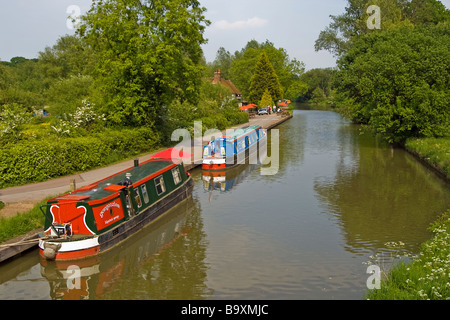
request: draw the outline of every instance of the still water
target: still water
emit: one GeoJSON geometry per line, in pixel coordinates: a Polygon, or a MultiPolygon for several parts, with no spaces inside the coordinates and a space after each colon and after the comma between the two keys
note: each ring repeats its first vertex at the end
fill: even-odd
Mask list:
{"type": "MultiPolygon", "coordinates": [[[[336,113],[324,111],[296,110],[293,118],[277,127],[280,142],[279,169],[275,175],[261,175],[261,165],[248,165],[226,173],[226,179],[215,183],[199,169],[192,170],[195,186],[192,198],[172,210],[161,220],[143,230],[118,247],[94,259],[66,263],[41,263],[35,250],[9,263],[0,265],[0,299],[284,299],[362,299],[367,289],[367,262],[371,260],[384,269],[388,269],[396,254],[404,251],[410,254],[418,253],[420,244],[431,237],[426,227],[450,205],[450,187],[401,149],[394,149],[369,135],[361,134],[359,127],[348,122],[336,113]],[[387,242],[404,242],[402,249],[386,247],[387,242]]],[[[271,136],[269,132],[269,157],[271,136]]]]}

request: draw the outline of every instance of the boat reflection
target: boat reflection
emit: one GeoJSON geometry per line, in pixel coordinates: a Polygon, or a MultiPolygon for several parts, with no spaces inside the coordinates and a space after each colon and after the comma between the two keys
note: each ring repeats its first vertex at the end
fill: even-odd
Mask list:
{"type": "MultiPolygon", "coordinates": [[[[164,273],[152,270],[153,260],[164,259],[158,263],[163,264],[172,263],[169,261],[185,261],[185,265],[181,267],[186,273],[196,272],[192,268],[199,268],[203,263],[200,258],[196,262],[181,255],[188,255],[191,250],[203,251],[204,247],[195,247],[202,237],[202,223],[199,217],[200,209],[192,197],[191,197],[171,210],[160,219],[140,231],[122,244],[101,255],[83,260],[69,261],[47,261],[41,258],[41,275],[47,279],[50,287],[50,295],[52,299],[76,300],[81,299],[102,299],[109,298],[116,299],[117,295],[125,294],[120,288],[122,282],[136,282],[134,287],[138,290],[142,286],[163,286],[175,275],[168,273],[164,273]],[[173,246],[177,246],[181,242],[188,242],[193,248],[187,248],[186,244],[182,245],[183,250],[176,251],[172,250],[173,246]],[[196,229],[195,236],[190,235],[192,229],[196,229]],[[164,252],[174,251],[164,258],[164,252]],[[185,239],[191,237],[195,239],[185,239]]],[[[129,296],[121,296],[120,299],[148,299],[153,297],[146,287],[146,295],[141,297],[138,293],[133,293],[129,296]]],[[[204,284],[204,280],[199,275],[192,280],[200,287],[204,284]]],[[[158,291],[159,299],[164,299],[158,291]]],[[[167,289],[154,289],[168,292],[167,289]]],[[[207,291],[199,293],[201,297],[207,291]]]]}
{"type": "Polygon", "coordinates": [[[207,192],[219,191],[220,192],[227,192],[231,190],[235,187],[241,182],[255,170],[260,167],[260,165],[254,164],[248,164],[244,165],[240,165],[234,168],[224,170],[216,171],[212,171],[202,170],[202,177],[204,190],[207,192]]]}

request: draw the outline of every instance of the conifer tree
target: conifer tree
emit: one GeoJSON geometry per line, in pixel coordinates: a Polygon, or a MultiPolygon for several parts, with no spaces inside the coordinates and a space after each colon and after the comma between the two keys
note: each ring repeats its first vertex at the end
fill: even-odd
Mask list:
{"type": "Polygon", "coordinates": [[[261,107],[273,106],[274,105],[272,97],[268,89],[267,88],[264,92],[264,93],[259,104],[260,108],[261,107]]]}
{"type": "Polygon", "coordinates": [[[255,72],[251,80],[249,100],[254,103],[259,103],[266,89],[268,90],[272,98],[276,100],[281,99],[283,94],[283,90],[278,77],[273,66],[265,52],[263,51],[260,56],[260,58],[256,65],[255,72]]]}

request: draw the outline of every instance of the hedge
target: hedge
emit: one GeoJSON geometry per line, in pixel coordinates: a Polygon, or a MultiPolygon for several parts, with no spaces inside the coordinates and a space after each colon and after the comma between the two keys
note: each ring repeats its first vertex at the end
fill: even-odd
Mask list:
{"type": "Polygon", "coordinates": [[[42,181],[57,177],[84,171],[110,164],[116,161],[129,158],[140,153],[155,149],[159,142],[159,135],[149,128],[142,127],[137,129],[109,130],[91,136],[59,139],[51,136],[47,139],[43,140],[24,141],[0,149],[0,188],[20,185],[42,181]]]}

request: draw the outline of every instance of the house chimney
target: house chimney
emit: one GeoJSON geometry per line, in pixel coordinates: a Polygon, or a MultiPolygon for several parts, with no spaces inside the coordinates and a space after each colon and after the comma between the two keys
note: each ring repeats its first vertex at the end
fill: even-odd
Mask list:
{"type": "Polygon", "coordinates": [[[220,83],[221,79],[221,77],[220,68],[218,71],[214,73],[214,83],[220,83]]]}

